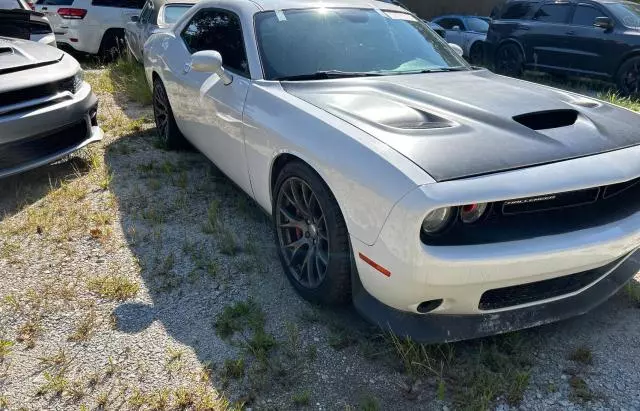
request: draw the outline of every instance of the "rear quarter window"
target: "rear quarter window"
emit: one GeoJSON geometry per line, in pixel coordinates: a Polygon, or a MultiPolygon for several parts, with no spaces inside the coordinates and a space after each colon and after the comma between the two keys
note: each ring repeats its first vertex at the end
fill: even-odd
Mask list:
{"type": "Polygon", "coordinates": [[[536,6],[537,2],[529,1],[522,1],[518,2],[513,2],[506,5],[504,7],[501,11],[499,18],[502,19],[524,19],[532,10],[536,6]]]}

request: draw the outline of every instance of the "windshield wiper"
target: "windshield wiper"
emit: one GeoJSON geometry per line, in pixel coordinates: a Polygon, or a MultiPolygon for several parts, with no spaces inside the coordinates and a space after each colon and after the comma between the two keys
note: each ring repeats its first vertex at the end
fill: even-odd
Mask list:
{"type": "Polygon", "coordinates": [[[330,70],[326,71],[317,71],[319,72],[305,74],[288,76],[284,76],[273,79],[279,81],[293,81],[316,80],[343,78],[360,77],[381,76],[385,75],[384,73],[372,72],[349,72],[334,70],[330,70]]]}

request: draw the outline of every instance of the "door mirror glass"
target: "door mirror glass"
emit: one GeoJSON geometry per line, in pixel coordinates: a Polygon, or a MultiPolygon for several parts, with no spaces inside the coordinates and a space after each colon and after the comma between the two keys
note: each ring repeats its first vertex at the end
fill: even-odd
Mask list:
{"type": "Polygon", "coordinates": [[[223,67],[223,62],[221,54],[219,52],[211,50],[206,50],[202,51],[198,51],[192,55],[191,64],[191,69],[198,72],[215,73],[221,78],[225,85],[231,84],[232,80],[232,76],[225,71],[223,67]]]}
{"type": "Polygon", "coordinates": [[[449,45],[455,52],[457,54],[462,57],[464,53],[463,49],[458,45],[453,43],[449,43],[449,45]]]}
{"type": "Polygon", "coordinates": [[[456,31],[460,31],[461,30],[460,26],[456,25],[452,27],[452,30],[456,31]]]}
{"type": "Polygon", "coordinates": [[[594,22],[594,26],[597,27],[607,30],[613,28],[613,23],[609,17],[597,17],[594,22]]]}
{"type": "Polygon", "coordinates": [[[132,17],[130,18],[132,22],[136,22],[136,23],[140,21],[140,17],[137,15],[132,15],[134,16],[130,16],[132,17]]]}

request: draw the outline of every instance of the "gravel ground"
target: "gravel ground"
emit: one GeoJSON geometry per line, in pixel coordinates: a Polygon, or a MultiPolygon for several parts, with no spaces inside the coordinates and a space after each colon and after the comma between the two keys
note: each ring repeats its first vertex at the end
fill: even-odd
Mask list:
{"type": "MultiPolygon", "coordinates": [[[[337,311],[316,308],[300,299],[285,279],[276,256],[269,221],[248,198],[197,152],[167,152],[155,146],[150,110],[119,95],[100,94],[100,120],[109,133],[104,142],[66,161],[0,181],[0,284],[0,409],[228,409],[242,403],[246,409],[403,409],[615,409],[640,409],[640,303],[624,291],[587,316],[549,326],[495,338],[436,347],[423,347],[395,340],[366,325],[349,309],[337,311]]],[[[633,283],[640,288],[640,275],[633,283]]]]}

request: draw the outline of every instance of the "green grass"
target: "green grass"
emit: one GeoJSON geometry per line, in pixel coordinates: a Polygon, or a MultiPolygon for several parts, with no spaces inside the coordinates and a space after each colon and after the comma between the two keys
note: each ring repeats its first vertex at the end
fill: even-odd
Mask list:
{"type": "Polygon", "coordinates": [[[122,57],[116,61],[107,65],[102,71],[94,72],[90,72],[85,75],[86,79],[92,86],[93,90],[97,93],[122,94],[131,100],[147,105],[151,104],[152,98],[152,93],[145,76],[144,67],[132,58],[128,57],[122,57]]]}
{"type": "Polygon", "coordinates": [[[307,389],[303,391],[295,393],[292,397],[292,402],[297,406],[308,406],[310,403],[310,393],[307,389]]]}
{"type": "Polygon", "coordinates": [[[8,340],[0,339],[0,364],[3,363],[6,358],[10,355],[12,351],[12,347],[14,346],[14,342],[8,340]]]}
{"type": "Polygon", "coordinates": [[[580,377],[576,376],[572,376],[569,381],[569,383],[571,390],[570,398],[573,402],[578,403],[585,403],[590,401],[596,398],[595,394],[591,390],[585,380],[580,377]]]}
{"type": "Polygon", "coordinates": [[[266,321],[264,312],[261,309],[254,301],[250,300],[245,302],[238,302],[231,306],[227,306],[218,317],[215,323],[216,333],[223,338],[230,338],[235,332],[240,332],[248,328],[255,332],[263,330],[266,321]]]}
{"type": "Polygon", "coordinates": [[[640,283],[634,280],[631,280],[625,287],[625,291],[627,295],[635,305],[639,308],[640,308],[640,283]]]}
{"type": "Polygon", "coordinates": [[[227,378],[236,379],[241,379],[245,374],[245,363],[243,358],[235,359],[229,359],[225,360],[222,372],[223,373],[223,377],[227,378]]]}
{"type": "Polygon", "coordinates": [[[137,293],[139,289],[139,285],[136,283],[123,276],[115,275],[107,276],[97,277],[88,281],[87,285],[89,290],[97,294],[102,298],[114,301],[124,301],[133,298],[137,293]]]}
{"type": "Polygon", "coordinates": [[[586,365],[591,365],[593,362],[593,356],[591,350],[587,347],[581,346],[577,348],[571,353],[570,352],[569,359],[572,361],[586,365]]]}

